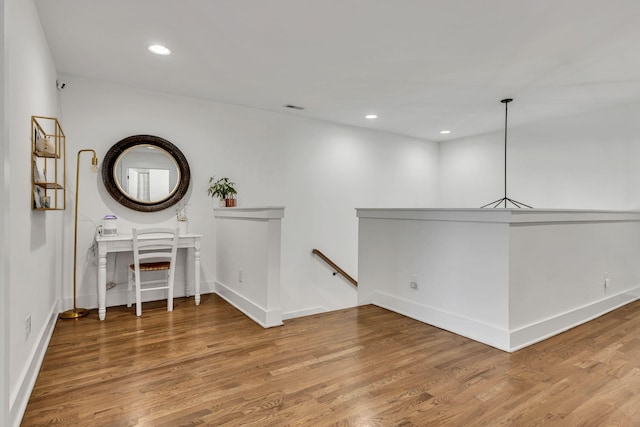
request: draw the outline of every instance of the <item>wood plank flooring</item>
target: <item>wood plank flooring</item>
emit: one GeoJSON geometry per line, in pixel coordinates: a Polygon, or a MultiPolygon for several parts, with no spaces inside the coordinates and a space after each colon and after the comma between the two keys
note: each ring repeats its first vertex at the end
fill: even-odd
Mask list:
{"type": "Polygon", "coordinates": [[[79,321],[59,320],[21,425],[110,426],[404,426],[640,426],[640,301],[635,303],[512,355],[374,306],[366,306],[286,321],[285,326],[264,330],[217,296],[204,294],[202,305],[195,307],[192,300],[177,299],[174,313],[167,313],[163,303],[145,303],[142,319],[134,316],[134,308],[110,307],[105,322],[99,322],[96,310],[79,321]]]}

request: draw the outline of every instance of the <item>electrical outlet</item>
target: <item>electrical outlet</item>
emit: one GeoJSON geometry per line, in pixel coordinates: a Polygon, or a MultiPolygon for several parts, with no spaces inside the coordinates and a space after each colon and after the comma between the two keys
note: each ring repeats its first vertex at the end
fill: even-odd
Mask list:
{"type": "Polygon", "coordinates": [[[243,282],[244,278],[244,276],[243,269],[239,269],[238,272],[238,278],[239,282],[243,282]]]}
{"type": "Polygon", "coordinates": [[[29,313],[26,318],[25,321],[25,339],[28,339],[30,335],[31,331],[31,314],[29,313]]]}
{"type": "Polygon", "coordinates": [[[418,280],[419,282],[418,276],[414,275],[413,274],[410,278],[410,282],[409,285],[411,289],[418,289],[418,280]]]}
{"type": "Polygon", "coordinates": [[[604,285],[605,289],[609,287],[610,285],[610,279],[607,272],[605,272],[604,275],[604,285]]]}

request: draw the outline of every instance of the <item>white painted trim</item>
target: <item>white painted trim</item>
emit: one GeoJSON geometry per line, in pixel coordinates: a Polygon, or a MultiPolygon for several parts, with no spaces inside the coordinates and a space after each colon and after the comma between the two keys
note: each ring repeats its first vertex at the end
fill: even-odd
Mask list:
{"type": "Polygon", "coordinates": [[[615,221],[636,222],[640,221],[640,211],[577,210],[553,209],[405,209],[401,208],[391,209],[369,209],[357,208],[356,213],[358,218],[408,220],[432,221],[463,222],[480,222],[533,225],[539,223],[595,222],[605,221],[610,222],[615,221]]]}
{"type": "Polygon", "coordinates": [[[640,298],[637,294],[640,290],[639,287],[561,314],[534,324],[508,331],[434,308],[377,291],[359,305],[370,303],[414,319],[452,332],[483,343],[507,352],[513,352],[546,339],[587,322],[603,315],[640,298]]]}
{"type": "Polygon", "coordinates": [[[603,315],[638,299],[637,293],[640,291],[640,286],[629,291],[611,296],[607,298],[566,312],[548,319],[510,331],[510,352],[515,351],[546,339],[587,322],[603,315]]]}
{"type": "Polygon", "coordinates": [[[216,280],[216,294],[220,296],[255,322],[265,328],[283,325],[282,318],[282,312],[280,308],[268,310],[253,302],[216,280]]]}
{"type": "Polygon", "coordinates": [[[214,214],[216,218],[228,218],[261,219],[280,219],[284,218],[284,207],[234,207],[232,208],[214,208],[214,214]]]}
{"type": "Polygon", "coordinates": [[[18,427],[20,424],[36,381],[51,338],[53,334],[58,315],[57,309],[59,301],[55,301],[52,306],[50,311],[49,320],[38,337],[38,343],[29,356],[29,363],[25,365],[25,370],[20,374],[16,389],[11,391],[9,407],[9,425],[18,427]]]}
{"type": "Polygon", "coordinates": [[[312,307],[310,308],[283,313],[282,316],[283,320],[285,320],[313,315],[328,312],[328,310],[324,307],[319,306],[317,307],[312,307]]]}
{"type": "MultiPolygon", "coordinates": [[[[448,312],[443,311],[436,308],[414,302],[385,293],[376,291],[366,300],[373,304],[411,318],[452,332],[457,334],[483,343],[505,351],[509,351],[509,335],[508,331],[497,327],[470,319],[448,312]]],[[[363,301],[360,305],[368,303],[363,301]]]]}

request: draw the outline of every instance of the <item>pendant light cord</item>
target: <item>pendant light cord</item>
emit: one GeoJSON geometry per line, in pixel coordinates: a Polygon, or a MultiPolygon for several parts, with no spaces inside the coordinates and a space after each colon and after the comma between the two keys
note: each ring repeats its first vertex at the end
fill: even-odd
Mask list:
{"type": "Polygon", "coordinates": [[[501,101],[505,103],[505,123],[504,130],[505,128],[504,135],[504,200],[505,209],[507,206],[507,140],[508,108],[508,103],[511,102],[511,99],[501,101]]]}

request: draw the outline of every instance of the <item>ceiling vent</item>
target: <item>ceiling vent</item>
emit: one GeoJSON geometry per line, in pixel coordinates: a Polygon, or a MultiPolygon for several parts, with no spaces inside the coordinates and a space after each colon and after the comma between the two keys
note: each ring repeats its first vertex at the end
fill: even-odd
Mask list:
{"type": "Polygon", "coordinates": [[[289,104],[282,106],[285,108],[286,108],[298,110],[304,110],[305,108],[303,107],[290,104],[289,104]]]}

